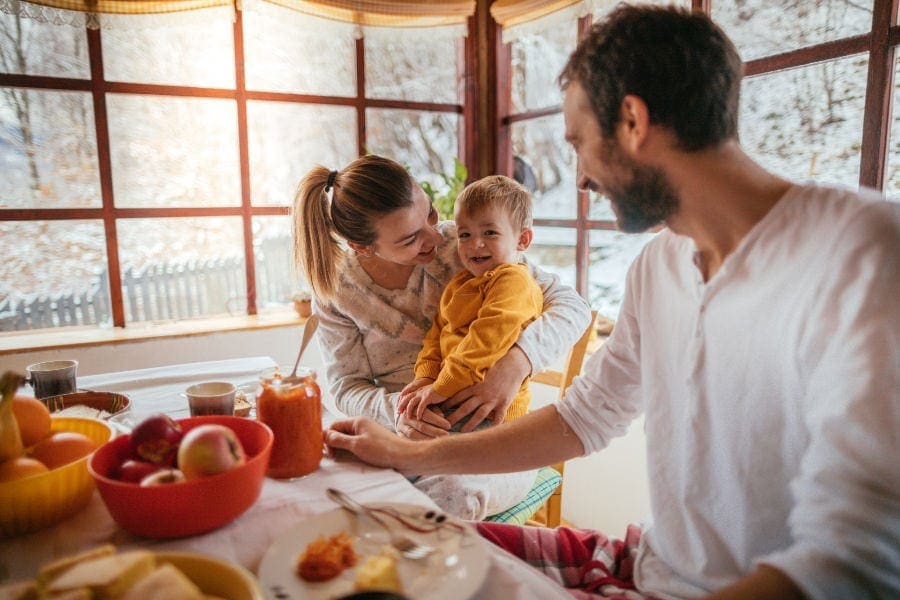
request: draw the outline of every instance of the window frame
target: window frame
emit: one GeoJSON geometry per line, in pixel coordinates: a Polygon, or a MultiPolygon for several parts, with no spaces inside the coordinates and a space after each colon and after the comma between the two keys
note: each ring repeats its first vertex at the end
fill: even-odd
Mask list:
{"type": "MultiPolygon", "coordinates": [[[[894,90],[893,85],[895,50],[900,43],[900,27],[897,22],[899,0],[874,0],[872,25],[869,33],[850,36],[744,62],[744,77],[755,77],[866,52],[869,58],[864,110],[859,185],[883,191],[888,155],[894,90]]],[[[558,105],[517,113],[510,111],[510,85],[511,57],[510,46],[501,42],[498,34],[496,42],[496,61],[501,99],[499,103],[496,160],[498,171],[511,176],[513,171],[510,124],[561,113],[562,107],[558,105]]],[[[534,219],[534,225],[573,228],[576,233],[576,290],[587,299],[590,246],[588,233],[593,230],[616,230],[615,221],[590,219],[589,193],[575,189],[573,193],[577,207],[576,219],[534,219]]],[[[594,19],[590,14],[578,19],[578,40],[587,35],[594,19]]],[[[691,10],[711,15],[713,0],[692,0],[691,10]]]]}
{"type": "MultiPolygon", "coordinates": [[[[458,152],[471,171],[471,125],[472,112],[465,109],[469,93],[457,95],[463,102],[441,103],[400,100],[367,97],[365,91],[365,47],[363,38],[355,39],[355,67],[357,80],[355,95],[347,97],[298,93],[251,90],[246,88],[244,54],[243,11],[236,7],[233,25],[235,88],[213,88],[192,86],[108,81],[103,74],[102,29],[86,28],[90,79],[4,73],[0,72],[0,86],[32,90],[90,92],[93,104],[101,201],[100,208],[52,208],[0,209],[0,221],[72,220],[79,219],[103,221],[113,327],[121,328],[126,326],[122,280],[118,248],[117,224],[120,220],[139,218],[204,217],[238,216],[242,220],[245,273],[247,296],[247,315],[258,315],[256,292],[256,272],[252,230],[252,217],[290,215],[290,206],[253,206],[252,199],[247,114],[248,101],[264,101],[354,107],[357,119],[357,157],[366,154],[366,108],[381,108],[450,113],[459,115],[458,152]],[[236,102],[241,202],[238,207],[119,208],[115,206],[113,193],[107,99],[108,93],[222,99],[232,100],[236,102]]],[[[471,35],[460,44],[456,64],[458,80],[463,82],[471,43],[471,35]]]]}

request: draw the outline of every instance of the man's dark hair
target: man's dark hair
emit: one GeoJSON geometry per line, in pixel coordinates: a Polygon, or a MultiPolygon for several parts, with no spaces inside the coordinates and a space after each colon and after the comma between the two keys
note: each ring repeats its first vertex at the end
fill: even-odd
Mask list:
{"type": "Polygon", "coordinates": [[[619,5],[603,20],[595,24],[570,57],[559,78],[560,85],[564,88],[573,81],[581,85],[588,96],[604,136],[611,137],[620,118],[621,102],[626,95],[637,95],[647,104],[651,123],[666,127],[674,132],[683,151],[694,151],[714,146],[737,135],[737,122],[742,64],[735,47],[722,30],[705,15],[673,7],[619,5]]]}

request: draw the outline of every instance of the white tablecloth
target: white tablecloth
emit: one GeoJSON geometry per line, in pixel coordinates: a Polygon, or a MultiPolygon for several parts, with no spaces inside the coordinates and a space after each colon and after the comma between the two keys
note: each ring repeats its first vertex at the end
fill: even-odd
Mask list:
{"type": "MultiPolygon", "coordinates": [[[[75,516],[51,528],[9,540],[0,540],[0,583],[34,576],[39,566],[52,559],[108,542],[123,548],[135,547],[200,552],[242,565],[255,573],[264,554],[276,537],[301,520],[337,507],[323,494],[327,487],[337,487],[363,502],[388,501],[435,507],[432,501],[395,471],[375,468],[353,461],[336,461],[326,458],[317,472],[294,481],[265,480],[260,497],[250,509],[230,524],[207,534],[177,540],[157,541],[135,537],[119,528],[111,518],[96,491],[89,505],[75,516]]],[[[275,364],[270,357],[251,358],[186,364],[78,378],[79,388],[126,393],[132,399],[132,418],[136,421],[147,415],[159,412],[187,415],[187,401],[181,394],[188,385],[204,381],[225,380],[239,385],[254,383],[260,371],[275,364]]],[[[570,597],[564,590],[524,563],[488,543],[492,563],[486,581],[475,597],[481,599],[509,599],[538,600],[570,597]]]]}

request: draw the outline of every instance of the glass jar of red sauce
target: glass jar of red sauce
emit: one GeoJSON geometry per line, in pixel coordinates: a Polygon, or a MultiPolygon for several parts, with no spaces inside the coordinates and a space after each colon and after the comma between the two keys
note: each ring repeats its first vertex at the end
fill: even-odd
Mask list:
{"type": "Polygon", "coordinates": [[[306,475],[318,469],[323,453],[321,394],[314,369],[299,368],[296,381],[286,382],[287,372],[273,368],[262,372],[260,376],[260,388],[257,398],[257,419],[271,428],[274,434],[274,442],[271,452],[267,475],[273,478],[291,478],[306,475]]]}

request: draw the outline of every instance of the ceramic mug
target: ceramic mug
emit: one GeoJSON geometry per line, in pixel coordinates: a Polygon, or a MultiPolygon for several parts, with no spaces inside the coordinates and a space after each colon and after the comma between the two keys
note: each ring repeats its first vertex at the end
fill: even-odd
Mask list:
{"type": "Polygon", "coordinates": [[[77,360],[57,360],[31,364],[26,367],[27,381],[33,388],[36,398],[41,399],[53,396],[76,392],[76,372],[78,364],[77,360]]]}
{"type": "Polygon", "coordinates": [[[234,415],[234,402],[237,388],[231,383],[225,382],[206,382],[189,386],[185,392],[188,402],[191,416],[216,415],[234,415]]]}

